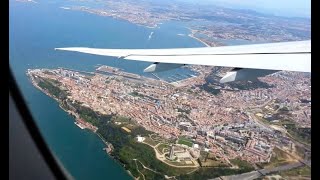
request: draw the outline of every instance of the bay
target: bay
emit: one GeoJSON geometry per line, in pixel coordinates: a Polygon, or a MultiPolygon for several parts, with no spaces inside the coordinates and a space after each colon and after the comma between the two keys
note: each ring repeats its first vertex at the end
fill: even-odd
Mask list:
{"type": "MultiPolygon", "coordinates": [[[[102,150],[104,144],[97,135],[89,131],[78,128],[74,123],[74,119],[61,109],[56,101],[47,96],[35,88],[30,82],[25,74],[27,69],[38,68],[52,68],[63,67],[88,71],[94,71],[97,64],[107,65],[121,68],[129,72],[146,75],[141,71],[151,63],[119,60],[115,58],[98,56],[69,52],[55,51],[54,48],[59,47],[79,46],[88,47],[111,48],[164,48],[187,47],[199,47],[204,46],[199,42],[187,36],[178,36],[177,34],[181,33],[188,34],[189,30],[179,24],[172,22],[162,24],[160,28],[152,29],[132,24],[123,20],[118,20],[77,11],[66,10],[58,7],[63,6],[63,1],[38,1],[38,3],[24,3],[11,0],[9,2],[9,63],[28,105],[36,121],[39,128],[51,150],[75,179],[132,179],[121,165],[112,159],[102,150]],[[148,38],[151,32],[154,32],[151,39],[148,38]]],[[[160,75],[164,77],[171,73],[191,73],[185,69],[179,69],[167,72],[160,75]]]]}

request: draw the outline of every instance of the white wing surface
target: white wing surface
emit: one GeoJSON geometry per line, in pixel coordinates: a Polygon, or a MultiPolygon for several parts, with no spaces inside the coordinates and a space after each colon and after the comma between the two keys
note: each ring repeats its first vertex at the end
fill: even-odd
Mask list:
{"type": "Polygon", "coordinates": [[[232,46],[212,47],[190,48],[157,49],[104,49],[80,47],[56,48],[54,49],[59,50],[72,51],[98,55],[107,56],[111,56],[125,59],[161,63],[184,64],[204,65],[230,67],[257,69],[276,70],[298,71],[301,72],[311,72],[311,40],[306,41],[299,41],[275,43],[260,44],[242,45],[232,46]]]}

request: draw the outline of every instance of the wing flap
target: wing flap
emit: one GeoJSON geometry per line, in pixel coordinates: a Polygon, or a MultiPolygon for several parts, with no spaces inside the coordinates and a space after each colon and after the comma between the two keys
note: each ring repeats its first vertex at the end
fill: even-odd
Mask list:
{"type": "Polygon", "coordinates": [[[204,55],[182,56],[131,56],[124,58],[126,59],[143,61],[152,62],[166,63],[185,64],[202,65],[217,66],[230,67],[249,68],[256,69],[279,70],[295,71],[304,72],[311,72],[311,54],[251,54],[247,55],[204,55]]]}

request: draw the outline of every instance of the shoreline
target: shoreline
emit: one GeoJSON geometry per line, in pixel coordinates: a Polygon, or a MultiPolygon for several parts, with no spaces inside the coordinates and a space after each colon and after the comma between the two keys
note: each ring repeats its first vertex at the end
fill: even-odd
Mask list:
{"type": "Polygon", "coordinates": [[[188,36],[200,42],[206,46],[207,47],[212,47],[210,45],[200,39],[196,37],[192,34],[188,34],[188,36]]]}
{"type": "MultiPolygon", "coordinates": [[[[123,164],[115,159],[114,156],[113,157],[110,153],[106,153],[107,155],[108,156],[115,162],[121,166],[126,172],[130,176],[134,179],[135,179],[137,178],[133,176],[130,170],[126,169],[124,164],[123,164]]],[[[109,144],[113,145],[112,144],[106,141],[104,139],[99,133],[95,132],[94,133],[91,129],[91,133],[92,132],[98,136],[107,147],[109,144]]]]}
{"type": "MultiPolygon", "coordinates": [[[[38,89],[43,93],[52,98],[58,102],[60,108],[69,115],[71,115],[73,118],[75,124],[77,121],[75,117],[73,117],[79,115],[70,110],[68,110],[61,106],[61,100],[53,96],[49,93],[45,91],[45,90],[38,86],[31,76],[29,76],[29,79],[31,79],[31,84],[38,89]]],[[[137,178],[132,175],[131,171],[125,168],[124,164],[123,164],[115,159],[111,154],[107,153],[106,153],[112,160],[118,164],[124,169],[126,173],[134,179],[136,179],[137,178]]],[[[89,129],[89,131],[97,135],[101,141],[106,145],[104,146],[108,147],[109,144],[113,145],[105,140],[99,133],[95,132],[91,129],[89,129]]]]}

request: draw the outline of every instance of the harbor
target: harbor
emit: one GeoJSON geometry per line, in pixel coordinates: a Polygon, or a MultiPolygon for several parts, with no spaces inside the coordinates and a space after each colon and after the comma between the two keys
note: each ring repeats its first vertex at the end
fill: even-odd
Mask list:
{"type": "MultiPolygon", "coordinates": [[[[153,77],[152,79],[156,79],[161,81],[162,82],[170,84],[176,86],[184,86],[188,84],[189,80],[191,80],[197,77],[199,73],[192,71],[192,73],[190,74],[185,74],[187,73],[182,74],[178,74],[168,75],[165,77],[160,77],[159,74],[155,73],[150,73],[154,76],[153,77]]],[[[96,73],[97,73],[110,76],[111,75],[115,75],[134,80],[143,80],[150,79],[151,78],[132,73],[126,72],[121,69],[114,67],[103,65],[100,66],[96,68],[96,73]]]]}
{"type": "Polygon", "coordinates": [[[96,70],[96,72],[107,75],[116,75],[121,76],[132,79],[140,79],[143,78],[139,75],[127,72],[122,71],[122,69],[117,68],[109,66],[103,65],[99,67],[96,70]]]}

